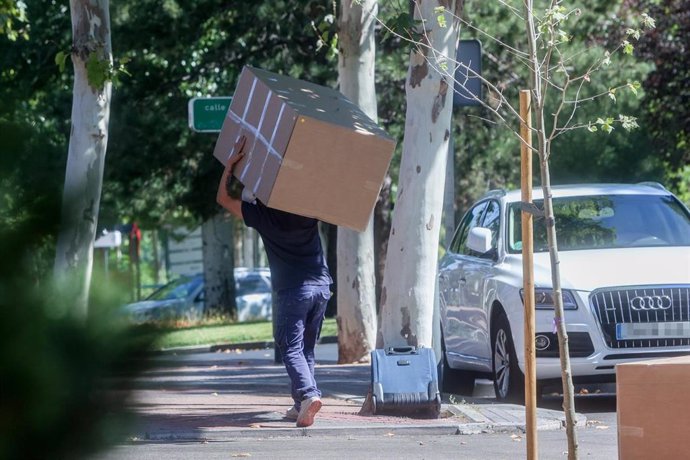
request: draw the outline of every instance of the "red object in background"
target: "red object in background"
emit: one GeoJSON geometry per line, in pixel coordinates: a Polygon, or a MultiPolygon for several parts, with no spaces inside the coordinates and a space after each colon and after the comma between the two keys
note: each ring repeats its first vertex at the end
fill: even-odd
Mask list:
{"type": "Polygon", "coordinates": [[[135,221],[132,225],[131,230],[129,234],[130,246],[130,255],[136,258],[137,262],[139,260],[140,252],[140,244],[142,236],[141,231],[135,221]]]}

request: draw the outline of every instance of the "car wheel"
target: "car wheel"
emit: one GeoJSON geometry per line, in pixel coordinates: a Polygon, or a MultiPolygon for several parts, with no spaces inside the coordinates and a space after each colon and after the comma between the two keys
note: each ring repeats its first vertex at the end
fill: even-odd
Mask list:
{"type": "Polygon", "coordinates": [[[442,333],[441,338],[441,350],[442,358],[439,367],[439,379],[441,383],[441,391],[448,393],[458,394],[468,396],[472,396],[474,391],[475,379],[475,374],[469,371],[454,369],[450,367],[447,359],[444,338],[442,333]]]}
{"type": "Polygon", "coordinates": [[[492,329],[492,346],[493,358],[492,363],[495,394],[498,400],[519,403],[524,403],[524,378],[523,374],[519,368],[511,331],[509,323],[505,313],[500,313],[495,322],[495,326],[492,329]]]}

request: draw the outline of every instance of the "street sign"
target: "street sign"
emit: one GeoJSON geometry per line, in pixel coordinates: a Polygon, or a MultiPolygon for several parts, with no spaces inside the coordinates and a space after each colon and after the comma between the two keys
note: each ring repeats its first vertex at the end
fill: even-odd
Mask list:
{"type": "Polygon", "coordinates": [[[224,120],[233,97],[207,97],[205,98],[192,98],[189,102],[188,106],[189,126],[194,132],[211,132],[215,133],[220,132],[224,120]]]}
{"type": "Polygon", "coordinates": [[[481,59],[482,55],[481,43],[477,39],[460,40],[457,48],[456,59],[458,65],[455,72],[455,81],[453,102],[455,107],[462,106],[477,106],[481,105],[481,88],[482,86],[480,78],[482,71],[481,59]]]}

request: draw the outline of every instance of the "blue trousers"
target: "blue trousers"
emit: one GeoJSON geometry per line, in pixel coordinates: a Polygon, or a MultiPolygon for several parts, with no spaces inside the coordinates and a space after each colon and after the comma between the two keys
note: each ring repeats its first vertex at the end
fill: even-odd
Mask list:
{"type": "Polygon", "coordinates": [[[277,294],[277,305],[276,326],[274,339],[279,349],[291,383],[291,395],[298,410],[302,400],[316,396],[321,396],[314,377],[314,368],[315,364],[314,349],[320,334],[327,303],[331,295],[328,285],[306,285],[301,287],[280,290],[277,294]]]}

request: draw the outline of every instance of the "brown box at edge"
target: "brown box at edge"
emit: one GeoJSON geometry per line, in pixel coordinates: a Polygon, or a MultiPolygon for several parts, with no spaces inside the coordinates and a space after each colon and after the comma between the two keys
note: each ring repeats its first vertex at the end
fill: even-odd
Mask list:
{"type": "Polygon", "coordinates": [[[690,458],[690,438],[687,433],[690,422],[690,393],[688,389],[690,382],[690,355],[680,357],[668,358],[621,364],[616,366],[616,374],[618,433],[618,443],[619,459],[625,460],[638,459],[671,459],[690,458]]]}

